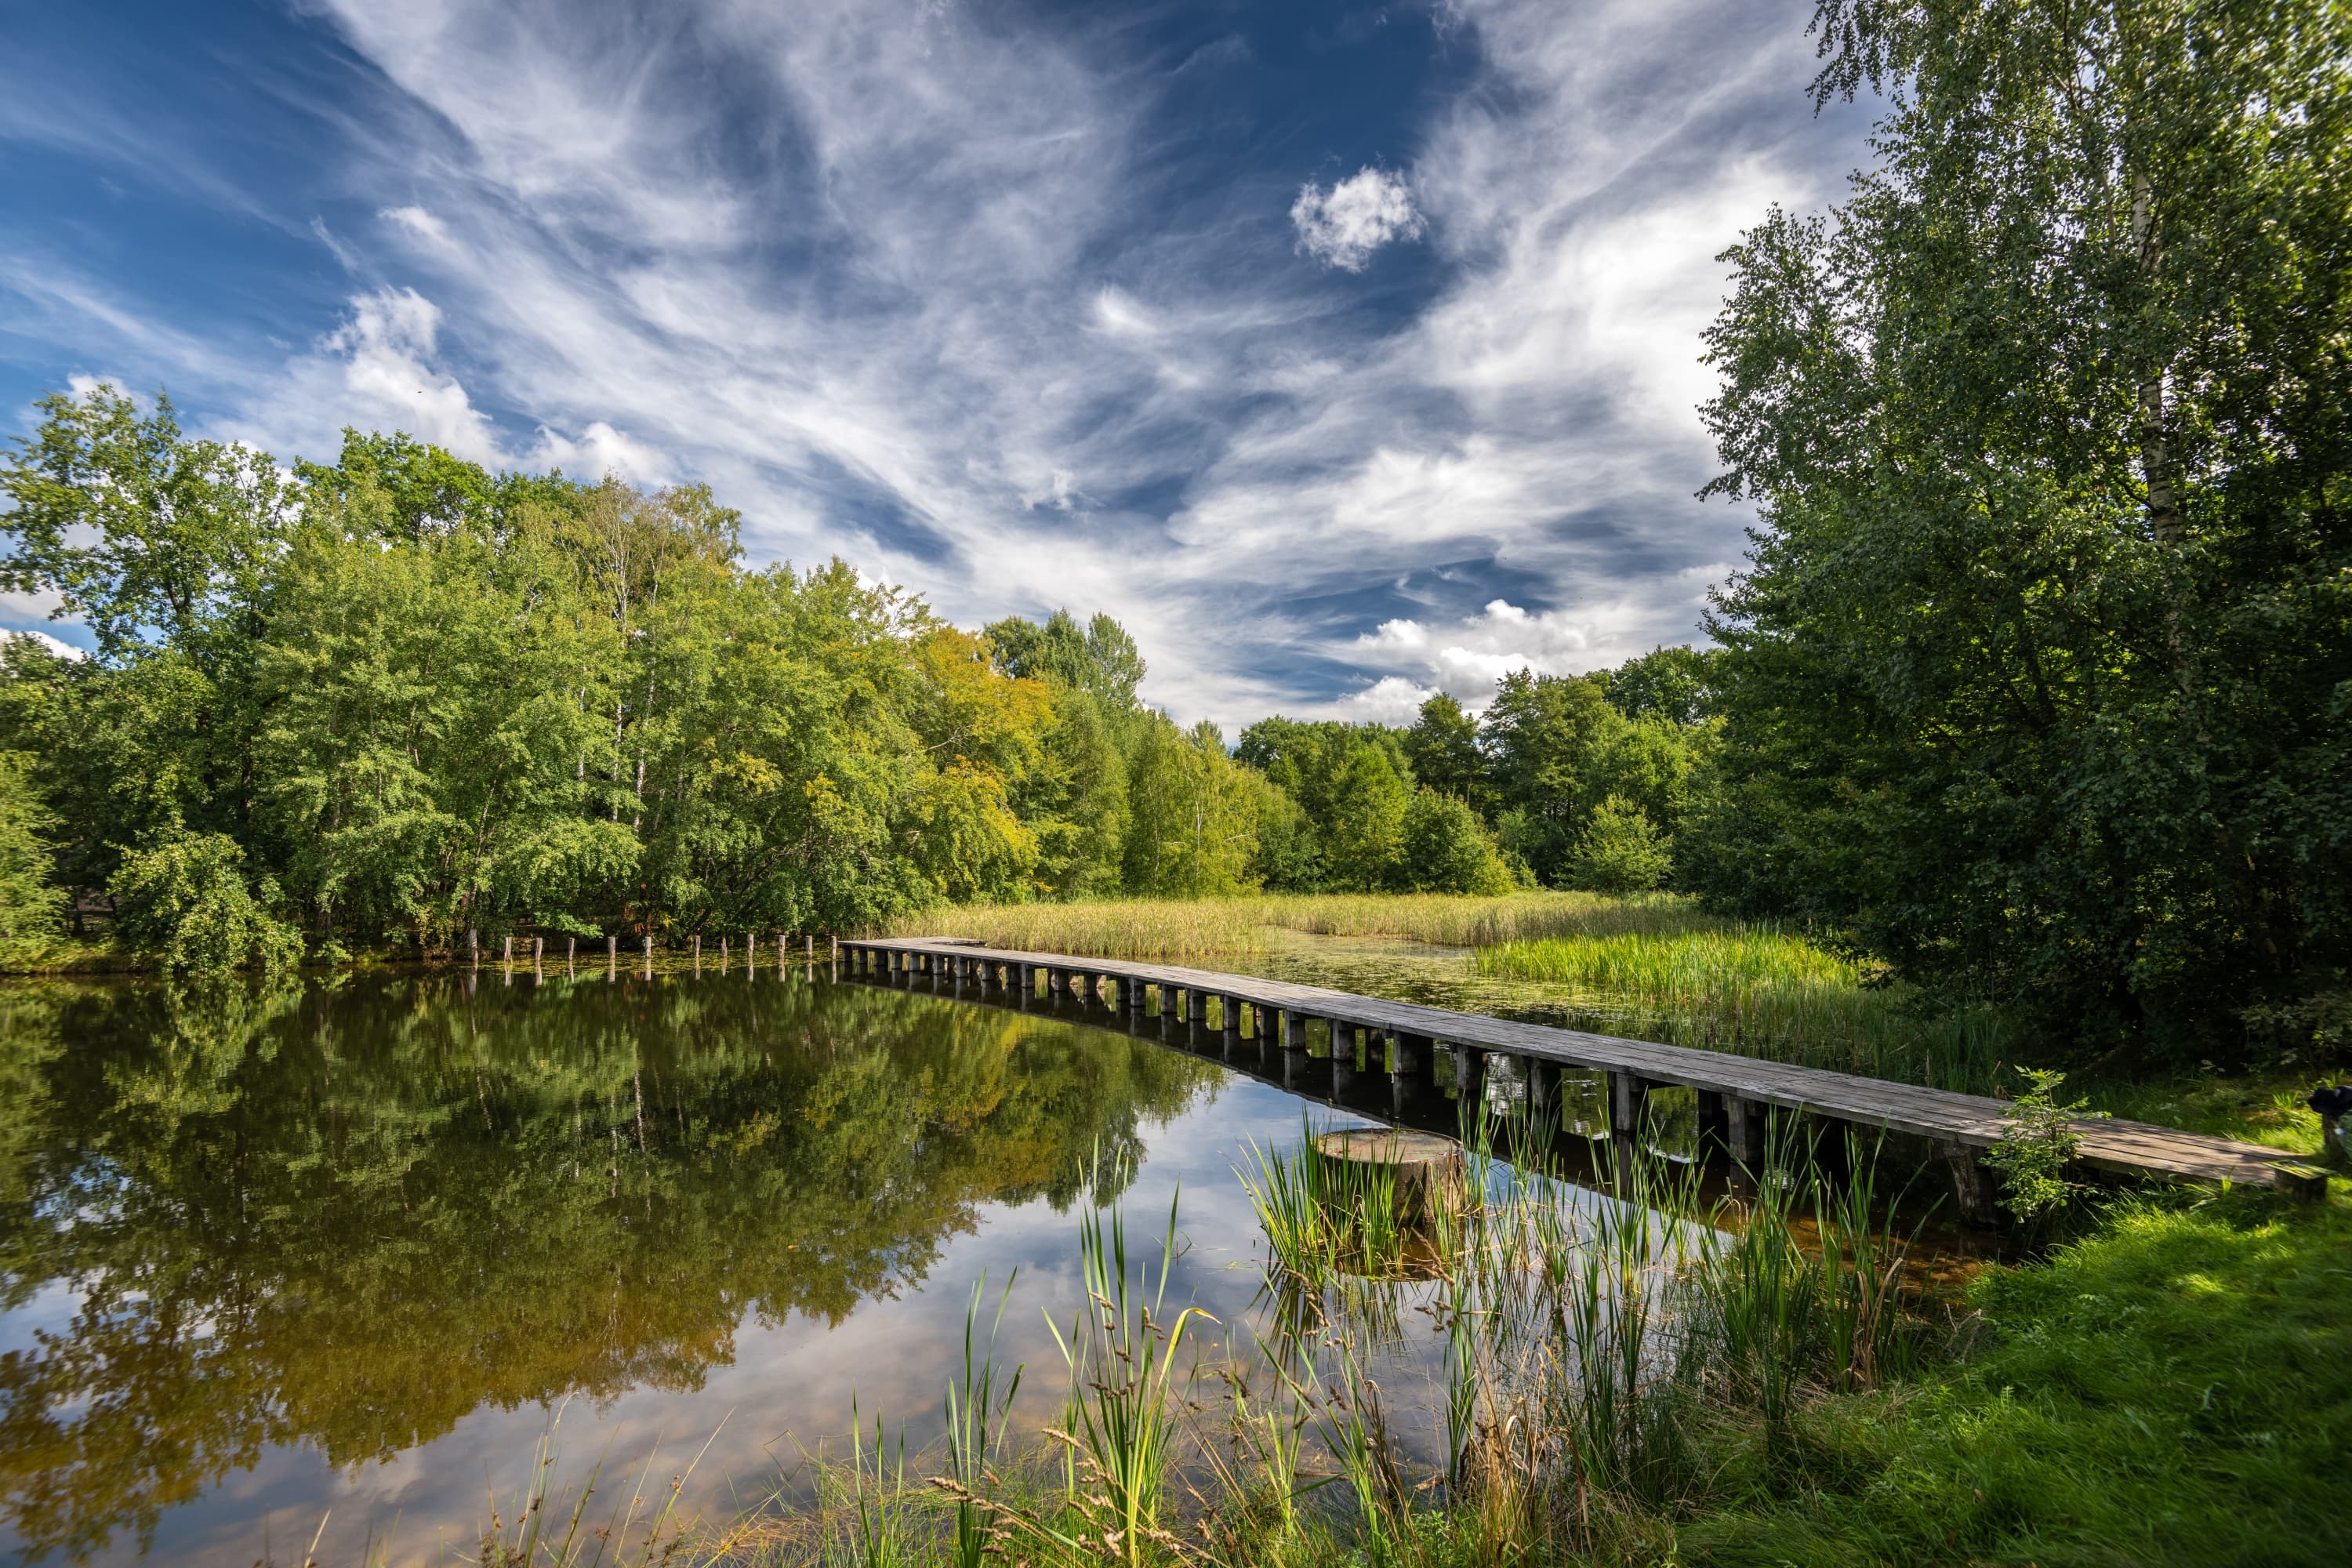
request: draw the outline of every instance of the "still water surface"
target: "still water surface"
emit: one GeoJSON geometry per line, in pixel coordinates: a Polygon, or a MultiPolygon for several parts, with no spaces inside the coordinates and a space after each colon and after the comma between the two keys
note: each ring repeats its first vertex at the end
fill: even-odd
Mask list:
{"type": "MultiPolygon", "coordinates": [[[[1056,1419],[1066,1379],[1046,1314],[1066,1324],[1081,1300],[1076,1228],[1084,1205],[1118,1200],[1134,1233],[1158,1237],[1179,1194],[1181,1249],[1167,1295],[1217,1320],[1208,1353],[1255,1365],[1254,1333],[1278,1316],[1262,1292],[1259,1231],[1233,1167],[1301,1131],[1381,1118],[1451,1127],[1457,1110],[1433,1089],[1400,1106],[1383,1074],[1361,1073],[1334,1106],[1331,1065],[1097,1008],[904,988],[803,964],[729,968],[377,973],[189,993],[146,981],[27,983],[0,988],[0,1562],[298,1563],[324,1519],[320,1561],[354,1563],[390,1539],[390,1563],[445,1562],[477,1540],[492,1505],[523,1493],[535,1446],[558,1415],[564,1479],[649,1463],[656,1490],[694,1457],[688,1506],[726,1518],[777,1486],[805,1487],[810,1451],[841,1452],[856,1415],[919,1449],[936,1439],[974,1284],[1014,1279],[1000,1358],[1028,1367],[1015,1421],[1033,1429],[1056,1419]]],[[[1389,942],[1286,938],[1271,952],[1224,966],[1470,1010],[1509,1011],[1451,952],[1389,942]]],[[[1381,1289],[1392,1332],[1381,1374],[1408,1450],[1436,1443],[1435,1339],[1413,1285],[1381,1289]]],[[[1671,1158],[1696,1134],[1670,1096],[1647,1142],[1671,1158]]],[[[1598,1085],[1570,1081],[1570,1120],[1602,1121],[1598,1085]]]]}
{"type": "Polygon", "coordinates": [[[717,1433],[689,1483],[689,1501],[723,1511],[795,1470],[804,1449],[842,1445],[856,1411],[930,1442],[974,1282],[1019,1277],[1003,1327],[1005,1358],[1027,1363],[1023,1416],[1052,1420],[1065,1378],[1045,1321],[1077,1305],[1077,1205],[1118,1197],[1134,1228],[1157,1235],[1181,1186],[1183,1252],[1169,1291],[1244,1334],[1261,1309],[1255,1226],[1232,1169],[1244,1143],[1292,1140],[1311,1108],[1318,1126],[1351,1120],[1108,1015],[990,1005],[772,963],[750,974],[732,971],[368,974],[190,994],[147,982],[26,984],[0,991],[0,1542],[16,1561],[297,1563],[324,1517],[321,1561],[352,1561],[390,1534],[395,1561],[447,1560],[521,1484],[535,1443],[557,1410],[569,1474],[604,1453],[670,1475],[717,1433]]]}

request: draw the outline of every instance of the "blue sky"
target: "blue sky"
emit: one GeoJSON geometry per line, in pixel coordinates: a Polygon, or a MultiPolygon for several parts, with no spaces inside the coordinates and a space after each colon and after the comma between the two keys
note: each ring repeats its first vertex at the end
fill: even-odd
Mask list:
{"type": "MultiPolygon", "coordinates": [[[[1580,671],[1697,636],[1704,593],[1738,563],[1745,514],[1691,496],[1714,469],[1694,408],[1713,386],[1696,340],[1726,287],[1715,254],[1772,204],[1821,206],[1864,157],[1865,110],[1811,113],[1810,0],[1472,0],[1433,5],[972,4],[972,0],[257,3],[16,6],[0,88],[0,432],[22,434],[37,395],[100,379],[170,392],[197,431],[331,458],[342,425],[404,429],[483,461],[657,483],[701,479],[743,511],[754,560],[845,558],[971,626],[1006,613],[1109,609],[1139,637],[1155,703],[1235,726],[1271,711],[1397,720],[1438,688],[1476,706],[1507,668],[1580,671]]],[[[8,596],[0,625],[43,626],[43,604],[8,596]]]]}

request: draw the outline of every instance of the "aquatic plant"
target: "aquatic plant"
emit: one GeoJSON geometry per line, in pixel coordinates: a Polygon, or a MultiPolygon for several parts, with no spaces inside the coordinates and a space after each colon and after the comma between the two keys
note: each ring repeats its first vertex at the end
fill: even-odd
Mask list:
{"type": "Polygon", "coordinates": [[[950,1559],[957,1568],[978,1568],[1003,1532],[992,1518],[991,1503],[994,1488],[993,1468],[1006,1438],[1006,1417],[1026,1367],[1017,1364],[1000,1393],[998,1389],[994,1350],[996,1336],[1019,1273],[1016,1268],[1002,1289],[985,1348],[979,1344],[977,1328],[986,1287],[986,1273],[975,1282],[965,1317],[961,1379],[949,1384],[945,1413],[949,1460],[948,1475],[934,1481],[955,1499],[950,1559]]]}
{"type": "Polygon", "coordinates": [[[1141,1268],[1130,1270],[1123,1212],[1118,1205],[1081,1215],[1079,1242],[1086,1300],[1066,1332],[1048,1316],[1047,1322],[1069,1368],[1070,1390],[1063,1426],[1051,1435],[1067,1447],[1075,1467],[1067,1500],[1068,1529],[1027,1517],[1032,1527],[1054,1545],[1079,1555],[1102,1555],[1135,1568],[1175,1543],[1160,1519],[1161,1495],[1180,1436],[1178,1387],[1186,1371],[1177,1361],[1191,1322],[1213,1319],[1189,1305],[1167,1320],[1165,1294],[1177,1255],[1175,1226],[1181,1194],[1171,1199],[1155,1280],[1146,1259],[1141,1268]]]}

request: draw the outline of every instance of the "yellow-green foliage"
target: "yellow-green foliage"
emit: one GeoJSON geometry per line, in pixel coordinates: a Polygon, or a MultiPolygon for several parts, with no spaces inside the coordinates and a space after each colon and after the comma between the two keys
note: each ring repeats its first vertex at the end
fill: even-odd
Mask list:
{"type": "Polygon", "coordinates": [[[1715,925],[1687,900],[1666,895],[1608,898],[1588,893],[1545,891],[1493,898],[1445,895],[1277,895],[1197,900],[1114,900],[1081,903],[969,907],[934,910],[893,921],[887,935],[934,934],[976,938],[998,946],[1090,956],[1149,959],[1258,952],[1276,945],[1281,930],[1337,936],[1385,936],[1439,945],[1476,946],[1564,935],[1678,934],[1715,925]]]}

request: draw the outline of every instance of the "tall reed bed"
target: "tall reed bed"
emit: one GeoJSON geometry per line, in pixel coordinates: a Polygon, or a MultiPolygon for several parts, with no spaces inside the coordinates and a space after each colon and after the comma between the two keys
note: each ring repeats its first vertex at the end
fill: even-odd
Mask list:
{"type": "Polygon", "coordinates": [[[1801,935],[1767,924],[1656,933],[1569,935],[1508,942],[1477,951],[1471,965],[1481,975],[1556,988],[1566,1007],[1599,1023],[1682,1044],[1953,1089],[1989,1092],[2008,1043],[2000,1019],[1987,1009],[1927,1012],[1908,987],[1889,984],[1872,967],[1822,948],[1801,935]]]}
{"type": "Polygon", "coordinates": [[[975,938],[998,946],[1086,956],[1163,959],[1263,952],[1277,943],[1282,930],[1323,935],[1389,937],[1434,945],[1470,947],[1554,936],[1679,932],[1715,925],[1686,900],[1662,894],[1612,898],[1589,893],[1542,891],[1488,898],[1434,895],[1270,895],[1194,900],[1115,900],[1080,903],[961,907],[901,917],[890,923],[887,935],[930,934],[975,938]]]}

